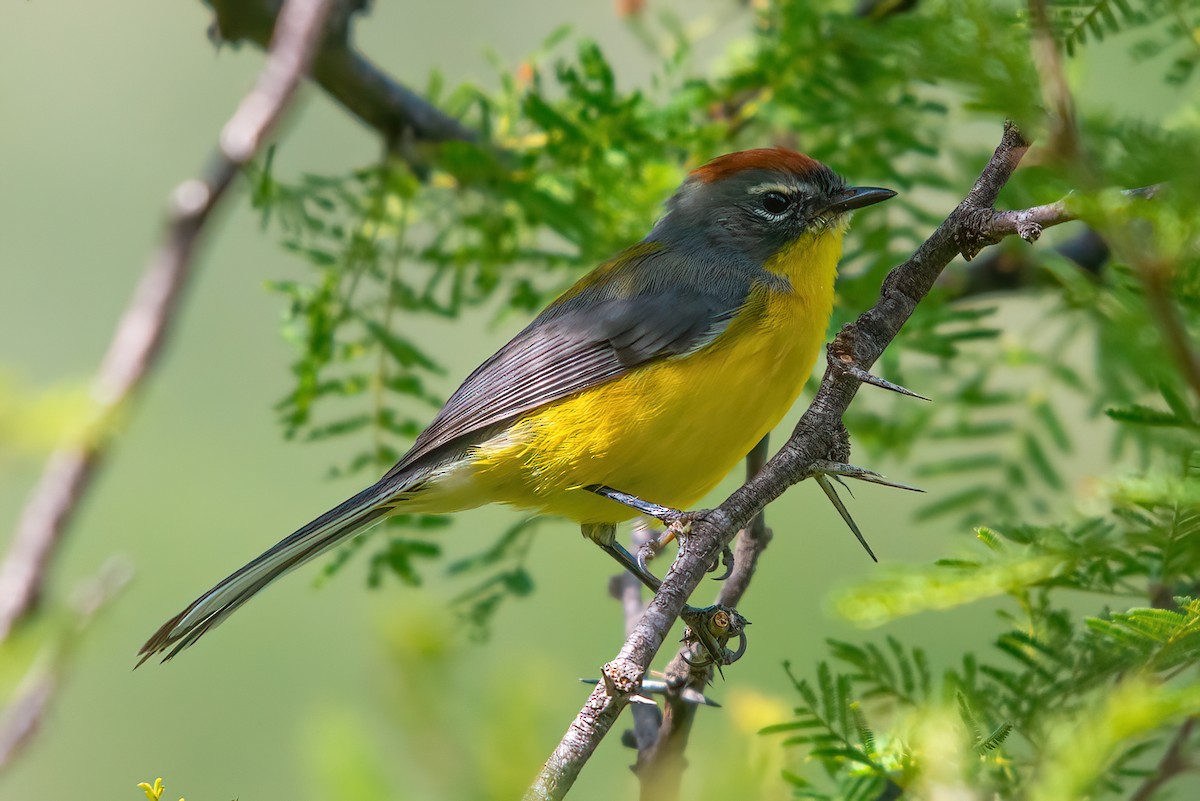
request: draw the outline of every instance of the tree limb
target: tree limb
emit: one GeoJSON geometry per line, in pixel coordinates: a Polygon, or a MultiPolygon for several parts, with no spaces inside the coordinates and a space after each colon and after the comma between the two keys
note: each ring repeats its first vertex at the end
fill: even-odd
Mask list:
{"type": "Polygon", "coordinates": [[[150,258],[103,359],[93,387],[98,423],[88,437],[63,444],[53,453],[18,522],[16,533],[0,570],[0,642],[36,607],[50,563],[70,521],[89,487],[99,463],[111,445],[108,431],[121,408],[130,401],[155,363],[175,317],[204,226],[242,166],[253,157],[286,108],[300,80],[310,66],[332,0],[288,0],[283,5],[267,59],[256,84],[221,131],[216,152],[202,178],[185,181],[170,194],[163,243],[150,258]]]}
{"type": "MultiPolygon", "coordinates": [[[[1029,250],[998,249],[976,259],[963,269],[950,274],[945,273],[939,278],[938,285],[946,289],[955,300],[984,294],[1011,292],[1049,282],[1049,276],[1038,269],[1038,260],[1029,250]]],[[[1094,228],[1084,226],[1078,234],[1058,244],[1052,249],[1059,255],[1073,262],[1083,274],[1096,277],[1102,274],[1110,257],[1110,249],[1107,243],[1094,228]]]]}
{"type": "MultiPolygon", "coordinates": [[[[644,613],[643,585],[639,579],[627,570],[610,578],[609,593],[622,604],[626,637],[631,633],[644,613]]],[[[632,711],[635,727],[623,734],[623,742],[640,752],[651,745],[654,741],[663,717],[655,704],[634,704],[632,711]]],[[[632,552],[637,553],[639,549],[653,538],[653,532],[644,518],[634,523],[631,540],[632,552]]]]}
{"type": "MultiPolygon", "coordinates": [[[[478,134],[395,80],[357,50],[352,43],[351,23],[354,15],[365,11],[366,0],[333,0],[334,9],[321,40],[312,65],[312,78],[330,97],[363,122],[383,135],[389,149],[401,151],[413,142],[478,141],[478,134]]],[[[214,40],[234,43],[247,40],[263,49],[267,46],[274,20],[279,11],[281,0],[204,0],[213,9],[215,18],[210,35],[214,40]]]]}
{"type": "Polygon", "coordinates": [[[1127,230],[1115,232],[1115,247],[1127,263],[1131,264],[1145,294],[1147,304],[1153,320],[1157,323],[1171,357],[1196,398],[1200,400],[1200,359],[1194,350],[1187,330],[1172,297],[1173,268],[1170,262],[1154,255],[1155,248],[1150,244],[1137,241],[1138,236],[1127,230]]]}
{"type": "Polygon", "coordinates": [[[844,327],[829,348],[829,363],[817,394],[786,443],[764,468],[716,508],[699,514],[655,597],[614,660],[602,667],[603,677],[527,792],[526,799],[558,799],[564,796],[645,675],[649,665],[690,596],[721,549],[771,501],[810,474],[813,465],[845,445],[842,417],[859,388],[859,381],[843,368],[851,364],[867,370],[889,345],[949,262],[960,254],[969,259],[986,246],[1014,233],[1033,241],[1043,228],[1073,219],[1065,205],[1054,204],[1016,212],[998,212],[992,207],[1029,145],[1015,125],[1008,122],[998,147],[965,199],[907,261],[892,270],[884,281],[878,302],[854,322],[844,327]]]}

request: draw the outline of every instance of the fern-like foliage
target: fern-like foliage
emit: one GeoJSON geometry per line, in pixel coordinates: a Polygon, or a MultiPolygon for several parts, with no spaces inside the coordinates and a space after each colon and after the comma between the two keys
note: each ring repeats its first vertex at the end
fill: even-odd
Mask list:
{"type": "Polygon", "coordinates": [[[1092,0],[1088,2],[1073,0],[1054,0],[1050,4],[1052,26],[1057,39],[1069,55],[1074,56],[1083,45],[1104,41],[1106,37],[1137,30],[1141,37],[1130,50],[1139,59],[1170,59],[1164,78],[1169,84],[1181,86],[1191,78],[1200,60],[1195,31],[1200,27],[1200,4],[1192,0],[1092,0]]]}

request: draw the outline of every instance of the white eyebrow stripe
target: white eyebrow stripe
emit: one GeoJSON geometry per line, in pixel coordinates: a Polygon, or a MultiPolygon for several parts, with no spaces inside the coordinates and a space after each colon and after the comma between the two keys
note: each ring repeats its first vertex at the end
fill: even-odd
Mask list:
{"type": "Polygon", "coordinates": [[[810,194],[814,191],[811,184],[804,182],[799,182],[794,184],[777,182],[765,182],[754,186],[748,190],[750,194],[765,194],[771,192],[777,192],[790,197],[799,194],[810,194]]]}
{"type": "Polygon", "coordinates": [[[789,196],[794,193],[794,188],[790,185],[777,182],[766,182],[752,187],[748,190],[750,194],[765,194],[769,192],[777,192],[789,196]]]}

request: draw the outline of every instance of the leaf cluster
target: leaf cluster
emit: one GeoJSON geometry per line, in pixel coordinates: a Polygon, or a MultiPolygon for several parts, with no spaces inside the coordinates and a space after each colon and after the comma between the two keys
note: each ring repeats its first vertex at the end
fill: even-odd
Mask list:
{"type": "Polygon", "coordinates": [[[1050,4],[1052,27],[1056,39],[1069,55],[1074,56],[1080,48],[1090,42],[1097,43],[1115,35],[1136,31],[1139,38],[1130,50],[1136,58],[1143,60],[1161,58],[1169,62],[1164,78],[1170,85],[1181,86],[1188,82],[1200,61],[1200,48],[1195,37],[1195,31],[1200,25],[1200,4],[1192,0],[1090,0],[1084,3],[1073,0],[1055,0],[1050,4]]]}
{"type": "MultiPolygon", "coordinates": [[[[280,177],[270,157],[252,170],[253,200],[265,228],[278,231],[284,246],[310,265],[307,274],[271,283],[286,301],[284,333],[296,346],[293,389],[278,404],[286,435],[304,441],[353,439],[359,448],[337,471],[380,470],[400,455],[449,388],[422,332],[484,306],[496,313],[528,315],[587,268],[644,235],[662,202],[690,168],[723,151],[775,143],[801,148],[859,182],[949,191],[960,160],[979,160],[987,147],[979,142],[948,143],[939,132],[954,119],[973,114],[1032,116],[1028,93],[997,88],[1034,85],[1035,77],[1022,41],[994,33],[1020,25],[1012,8],[984,3],[927,3],[928,20],[897,18],[884,25],[846,13],[836,1],[770,4],[757,12],[752,33],[712,75],[697,74],[680,27],[667,25],[668,42],[657,55],[662,66],[645,87],[624,88],[600,45],[556,32],[541,51],[514,70],[502,70],[495,93],[468,84],[447,92],[435,76],[429,96],[485,133],[487,145],[455,143],[443,147],[418,169],[395,159],[342,176],[280,177]],[[933,36],[931,24],[952,27],[955,36],[933,36]]],[[[902,196],[887,214],[871,215],[851,238],[839,291],[847,311],[867,306],[885,273],[938,217],[941,203],[919,194],[902,196]]],[[[949,311],[930,328],[961,327],[960,339],[978,337],[977,324],[949,311]]]]}

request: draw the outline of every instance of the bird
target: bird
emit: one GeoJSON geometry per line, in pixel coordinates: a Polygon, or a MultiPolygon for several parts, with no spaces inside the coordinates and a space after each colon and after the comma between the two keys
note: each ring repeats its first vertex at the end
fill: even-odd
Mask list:
{"type": "Polygon", "coordinates": [[[616,526],[648,508],[688,509],[717,485],[788,412],[813,369],[831,317],[836,273],[850,212],[894,197],[894,190],[849,184],[826,165],[797,151],[775,147],[728,153],[689,172],[646,237],[580,278],[464,380],[406,454],[375,483],[306,524],[218,583],[161,626],[139,651],[140,663],[159,653],[165,662],[198,640],[273,581],[395,513],[451,513],[498,502],[574,520],[583,533],[654,589],[658,582],[616,540],[616,526]]]}

